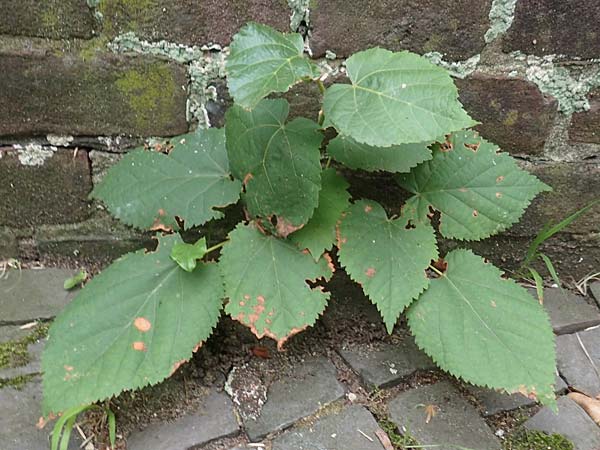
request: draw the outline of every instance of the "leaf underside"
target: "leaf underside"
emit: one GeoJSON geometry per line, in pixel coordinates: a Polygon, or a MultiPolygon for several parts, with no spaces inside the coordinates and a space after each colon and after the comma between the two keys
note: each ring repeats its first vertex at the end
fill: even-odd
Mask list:
{"type": "Polygon", "coordinates": [[[467,114],[458,100],[458,91],[447,71],[434,65],[421,56],[404,51],[396,53],[380,48],[375,48],[356,53],[346,60],[347,72],[352,84],[334,84],[327,89],[323,102],[325,116],[341,134],[354,138],[356,141],[374,146],[386,147],[406,143],[417,143],[435,140],[440,135],[472,126],[476,124],[467,114]]]}
{"type": "Polygon", "coordinates": [[[442,277],[431,280],[430,286],[410,308],[407,313],[410,328],[416,339],[417,344],[443,369],[471,383],[495,389],[502,389],[510,393],[519,392],[550,404],[554,403],[555,357],[553,332],[547,315],[539,303],[514,281],[501,278],[501,271],[468,250],[454,250],[447,255],[447,270],[442,277]]]}
{"type": "Polygon", "coordinates": [[[288,102],[282,99],[261,101],[253,111],[246,111],[235,104],[226,114],[227,147],[232,173],[239,179],[244,181],[245,191],[243,197],[250,216],[268,219],[275,215],[280,233],[283,237],[308,222],[318,204],[318,199],[321,183],[320,146],[322,137],[315,122],[300,117],[288,123],[285,122],[289,111],[288,102]]]}
{"type": "Polygon", "coordinates": [[[168,156],[162,153],[137,149],[130,152],[118,163],[110,169],[100,184],[95,187],[91,195],[105,203],[112,214],[127,224],[143,229],[160,226],[173,227],[177,225],[175,215],[184,220],[186,228],[202,224],[214,218],[219,218],[224,215],[213,208],[221,207],[234,203],[238,200],[241,188],[240,181],[231,180],[225,144],[225,133],[223,129],[207,129],[176,137],[171,139],[173,148],[168,156]]]}
{"type": "Polygon", "coordinates": [[[49,332],[49,339],[42,358],[44,399],[43,404],[44,414],[57,413],[74,406],[91,403],[108,398],[128,389],[135,389],[160,382],[167,377],[183,362],[191,357],[193,350],[209,337],[219,318],[223,295],[222,281],[216,264],[198,263],[198,267],[191,273],[182,270],[170,257],[172,247],[181,241],[177,235],[161,238],[156,253],[146,253],[142,250],[128,254],[119,259],[92,280],[54,321],[49,332]]]}
{"type": "Polygon", "coordinates": [[[248,109],[254,108],[261,99],[274,92],[286,92],[291,86],[305,78],[315,78],[320,75],[317,66],[311,61],[303,56],[304,44],[302,36],[296,33],[284,34],[266,26],[254,23],[250,23],[241,29],[234,37],[230,47],[230,54],[228,58],[226,67],[228,75],[228,88],[236,104],[248,109]]]}
{"type": "Polygon", "coordinates": [[[312,217],[306,225],[301,229],[291,234],[290,239],[303,249],[308,249],[313,257],[318,260],[325,251],[331,249],[336,239],[336,225],[341,216],[342,212],[348,207],[349,203],[350,195],[347,191],[349,185],[343,177],[336,173],[335,169],[329,168],[322,171],[322,188],[319,194],[319,204],[312,217]]]}
{"type": "Polygon", "coordinates": [[[437,259],[437,250],[434,230],[429,224],[419,223],[411,228],[405,218],[389,220],[383,207],[374,201],[360,200],[350,207],[339,225],[339,259],[352,279],[361,284],[364,292],[377,307],[382,315],[388,331],[391,333],[400,313],[430,284],[425,272],[432,259],[437,259]]]}
{"type": "Polygon", "coordinates": [[[339,135],[329,142],[327,149],[327,154],[337,161],[352,169],[360,169],[372,172],[376,171],[399,172],[408,172],[420,163],[432,158],[431,150],[427,147],[433,143],[431,142],[396,145],[389,147],[375,147],[360,143],[349,137],[339,135]]]}
{"type": "Polygon", "coordinates": [[[227,296],[229,300],[224,310],[232,317],[250,328],[255,335],[260,338],[267,336],[276,340],[280,349],[289,337],[313,325],[318,317],[325,309],[329,294],[317,288],[310,288],[307,280],[329,279],[333,273],[327,258],[322,258],[316,263],[309,253],[300,251],[292,242],[261,234],[253,225],[239,225],[230,233],[230,240],[223,248],[219,266],[222,272],[227,296]]]}
{"type": "Polygon", "coordinates": [[[447,143],[433,145],[433,159],[419,165],[408,174],[398,174],[397,179],[401,186],[416,195],[409,199],[403,209],[403,213],[419,220],[426,221],[431,207],[441,212],[440,231],[445,237],[472,240],[477,240],[488,237],[506,229],[517,222],[530,202],[537,194],[551,189],[534,176],[519,168],[514,159],[507,154],[498,152],[498,147],[488,142],[472,131],[461,131],[451,135],[447,143]]]}

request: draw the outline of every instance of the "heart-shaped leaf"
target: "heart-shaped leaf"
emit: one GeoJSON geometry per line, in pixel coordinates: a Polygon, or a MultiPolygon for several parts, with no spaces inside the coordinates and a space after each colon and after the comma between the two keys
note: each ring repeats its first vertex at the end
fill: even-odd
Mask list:
{"type": "Polygon", "coordinates": [[[183,269],[191,273],[195,268],[197,264],[197,260],[201,259],[207,253],[206,239],[203,237],[193,244],[183,243],[178,243],[173,246],[171,253],[171,258],[183,269]]]}

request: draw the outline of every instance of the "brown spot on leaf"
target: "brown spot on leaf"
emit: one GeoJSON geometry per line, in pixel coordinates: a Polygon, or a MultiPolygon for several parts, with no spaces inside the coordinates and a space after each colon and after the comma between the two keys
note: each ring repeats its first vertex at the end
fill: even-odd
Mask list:
{"type": "Polygon", "coordinates": [[[492,307],[496,308],[497,305],[495,301],[493,299],[490,303],[492,307]]]}
{"type": "Polygon", "coordinates": [[[497,197],[495,198],[500,198],[502,197],[502,193],[498,192],[496,192],[495,196],[497,197]]]}
{"type": "Polygon", "coordinates": [[[465,147],[473,151],[473,152],[477,152],[480,146],[480,143],[471,144],[467,143],[464,143],[465,147]]]}
{"type": "Polygon", "coordinates": [[[374,268],[370,267],[365,271],[365,275],[370,278],[373,278],[376,272],[376,270],[374,268]]]}
{"type": "Polygon", "coordinates": [[[244,301],[240,301],[239,304],[239,306],[244,307],[245,306],[245,302],[244,301]]]}
{"type": "Polygon", "coordinates": [[[277,222],[276,229],[279,236],[285,238],[290,234],[302,228],[304,225],[302,224],[298,226],[293,225],[288,221],[284,218],[278,217],[277,222]]]}
{"type": "Polygon", "coordinates": [[[166,225],[161,222],[161,217],[165,215],[165,214],[164,210],[160,209],[158,212],[159,217],[156,218],[153,223],[150,229],[151,231],[155,231],[172,232],[173,230],[171,226],[166,225]]]}
{"type": "Polygon", "coordinates": [[[74,369],[73,367],[68,365],[64,365],[64,369],[69,372],[73,371],[74,369]]]}
{"type": "Polygon", "coordinates": [[[499,183],[503,181],[505,177],[501,175],[496,178],[496,183],[499,183]]]}
{"type": "Polygon", "coordinates": [[[244,178],[242,182],[244,187],[245,186],[246,186],[251,179],[253,179],[253,174],[251,173],[247,173],[244,178]]]}
{"type": "Polygon", "coordinates": [[[150,321],[143,317],[138,317],[134,320],[134,324],[135,328],[142,332],[147,332],[151,329],[151,325],[150,321]]]}
{"type": "Polygon", "coordinates": [[[372,206],[367,204],[364,209],[365,214],[366,213],[368,213],[373,210],[372,206]]]}
{"type": "Polygon", "coordinates": [[[245,300],[249,300],[251,298],[249,294],[245,294],[244,297],[245,300]]]}
{"type": "Polygon", "coordinates": [[[147,348],[144,342],[140,341],[136,341],[132,343],[132,348],[137,351],[143,351],[143,352],[147,351],[147,348]]]}
{"type": "Polygon", "coordinates": [[[473,216],[474,217],[478,217],[479,214],[477,210],[473,210],[472,214],[473,216]]]}
{"type": "Polygon", "coordinates": [[[440,144],[439,148],[441,152],[449,152],[453,149],[453,145],[451,142],[447,141],[445,142],[440,144]]]}
{"type": "Polygon", "coordinates": [[[463,187],[459,189],[459,191],[465,193],[463,192],[468,192],[468,189],[464,187],[463,187]]]}

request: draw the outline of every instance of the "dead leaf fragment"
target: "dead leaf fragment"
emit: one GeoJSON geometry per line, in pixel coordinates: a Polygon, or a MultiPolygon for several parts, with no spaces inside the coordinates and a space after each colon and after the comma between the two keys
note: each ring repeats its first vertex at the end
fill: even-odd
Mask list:
{"type": "Polygon", "coordinates": [[[573,392],[568,394],[568,397],[575,401],[579,406],[583,408],[596,424],[600,426],[600,400],[598,399],[592,398],[580,393],[573,392]]]}
{"type": "Polygon", "coordinates": [[[251,350],[252,354],[257,357],[264,359],[269,359],[271,358],[270,354],[269,349],[263,346],[254,346],[251,350]]]}
{"type": "Polygon", "coordinates": [[[378,428],[379,429],[375,430],[375,434],[381,443],[385,450],[394,450],[394,447],[390,440],[388,436],[382,429],[378,428]]]}
{"type": "Polygon", "coordinates": [[[439,407],[435,405],[431,404],[429,404],[425,406],[426,419],[425,420],[425,424],[429,424],[432,418],[434,418],[438,411],[439,411],[439,407]]]}

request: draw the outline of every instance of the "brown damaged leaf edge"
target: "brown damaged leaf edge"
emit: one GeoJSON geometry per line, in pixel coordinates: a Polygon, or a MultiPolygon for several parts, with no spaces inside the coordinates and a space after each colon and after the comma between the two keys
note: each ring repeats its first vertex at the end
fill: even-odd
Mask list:
{"type": "Polygon", "coordinates": [[[166,214],[165,210],[161,208],[161,209],[158,210],[158,217],[156,217],[150,229],[152,231],[160,231],[169,232],[169,233],[173,231],[173,228],[162,223],[161,218],[165,216],[166,214]]]}
{"type": "Polygon", "coordinates": [[[277,222],[276,229],[279,236],[285,238],[289,235],[298,230],[303,228],[304,224],[297,226],[294,225],[286,219],[281,217],[277,217],[277,222]]]}
{"type": "MultiPolygon", "coordinates": [[[[183,359],[178,361],[174,363],[173,368],[172,367],[170,374],[169,372],[169,377],[173,375],[181,366],[191,359],[192,356],[188,357],[190,358],[183,359]]],[[[192,355],[197,352],[202,346],[204,341],[203,341],[196,345],[192,351],[192,355]]]]}

